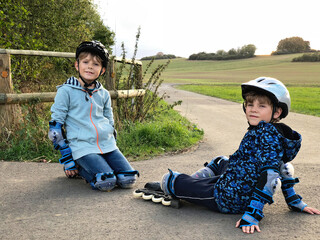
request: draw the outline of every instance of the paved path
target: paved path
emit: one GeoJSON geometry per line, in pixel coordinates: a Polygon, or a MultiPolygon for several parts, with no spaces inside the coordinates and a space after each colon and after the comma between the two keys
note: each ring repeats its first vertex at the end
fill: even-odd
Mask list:
{"type": "MultiPolygon", "coordinates": [[[[187,203],[180,209],[174,209],[132,198],[131,190],[116,189],[109,193],[93,191],[81,180],[70,180],[65,177],[60,164],[0,162],[0,239],[171,239],[258,239],[319,239],[320,233],[320,216],[314,216],[292,212],[288,210],[281,194],[276,195],[274,204],[265,207],[265,217],[260,225],[262,232],[251,235],[246,235],[234,227],[235,223],[242,215],[229,215],[212,212],[204,208],[187,203]]],[[[168,167],[179,172],[190,173],[202,167],[203,162],[210,160],[213,156],[223,154],[232,154],[237,148],[246,130],[247,125],[240,104],[230,102],[174,89],[169,85],[163,85],[162,90],[167,92],[170,97],[166,100],[170,102],[183,100],[182,105],[175,108],[205,131],[205,139],[195,150],[176,155],[167,155],[145,161],[133,162],[133,166],[140,171],[141,175],[138,186],[142,187],[146,182],[160,179],[163,174],[167,172],[168,167]]],[[[283,121],[302,134],[303,138],[303,147],[294,162],[297,176],[302,180],[296,187],[297,191],[310,206],[320,208],[320,146],[320,118],[298,114],[290,113],[288,118],[283,121]]]]}

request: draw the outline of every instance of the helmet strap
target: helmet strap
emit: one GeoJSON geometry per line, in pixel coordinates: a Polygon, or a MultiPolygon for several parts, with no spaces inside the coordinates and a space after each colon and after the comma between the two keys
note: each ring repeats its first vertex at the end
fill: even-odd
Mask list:
{"type": "Polygon", "coordinates": [[[274,122],[274,113],[276,112],[277,108],[273,103],[272,117],[271,115],[271,118],[270,123],[274,122]]]}

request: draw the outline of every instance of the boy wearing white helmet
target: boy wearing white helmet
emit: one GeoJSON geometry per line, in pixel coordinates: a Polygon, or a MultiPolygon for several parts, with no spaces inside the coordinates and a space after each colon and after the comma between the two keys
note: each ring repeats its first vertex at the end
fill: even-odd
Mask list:
{"type": "Polygon", "coordinates": [[[104,45],[98,41],[85,41],[80,44],[76,50],[76,58],[75,67],[79,74],[79,78],[71,77],[62,85],[57,87],[57,92],[54,103],[51,108],[52,115],[49,124],[49,139],[53,142],[55,149],[60,150],[62,156],[59,162],[64,165],[64,171],[68,177],[73,177],[79,174],[82,177],[95,189],[106,191],[113,189],[117,185],[123,188],[131,188],[136,181],[137,171],[133,169],[127,160],[119,150],[116,144],[116,138],[110,94],[97,80],[106,70],[109,55],[104,45]],[[66,131],[65,135],[63,131],[63,125],[66,131]]]}
{"type": "Polygon", "coordinates": [[[249,127],[236,152],[228,157],[222,156],[212,159],[210,163],[190,176],[171,171],[163,176],[160,185],[164,193],[176,198],[205,206],[212,210],[224,213],[243,213],[242,218],[236,223],[236,227],[240,227],[244,233],[260,232],[259,223],[263,216],[263,205],[273,203],[273,195],[276,189],[281,188],[288,206],[291,210],[315,214],[320,214],[319,210],[309,207],[301,200],[301,196],[295,193],[294,185],[299,182],[297,178],[293,178],[293,167],[289,162],[295,158],[301,146],[301,135],[286,125],[278,122],[281,118],[286,117],[290,110],[290,96],[286,87],[277,79],[266,77],[261,77],[241,85],[244,102],[243,107],[249,127]]]}

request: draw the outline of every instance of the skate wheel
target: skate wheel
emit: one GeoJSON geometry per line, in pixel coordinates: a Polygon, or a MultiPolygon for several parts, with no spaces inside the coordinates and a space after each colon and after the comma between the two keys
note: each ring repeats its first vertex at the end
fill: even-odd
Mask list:
{"type": "Polygon", "coordinates": [[[164,198],[160,196],[160,197],[155,195],[155,196],[152,197],[152,201],[156,203],[158,203],[162,202],[162,201],[164,198]]]}
{"type": "Polygon", "coordinates": [[[171,200],[167,199],[163,199],[162,202],[163,205],[166,206],[170,206],[171,204],[171,200]]]}
{"type": "Polygon", "coordinates": [[[134,198],[138,198],[142,197],[143,194],[144,193],[139,190],[135,190],[134,192],[133,190],[133,196],[134,198]]]}
{"type": "Polygon", "coordinates": [[[142,196],[143,199],[146,200],[151,200],[153,196],[154,195],[150,194],[143,193],[142,196]]]}

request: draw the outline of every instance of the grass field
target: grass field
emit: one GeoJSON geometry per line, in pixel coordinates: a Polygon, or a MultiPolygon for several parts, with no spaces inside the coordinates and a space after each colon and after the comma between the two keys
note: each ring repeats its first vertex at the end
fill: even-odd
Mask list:
{"type": "MultiPolygon", "coordinates": [[[[179,86],[185,90],[194,91],[203,94],[222,98],[234,101],[241,102],[240,84],[256,78],[260,76],[267,76],[276,78],[282,81],[288,88],[290,92],[292,100],[292,111],[318,116],[320,117],[320,62],[290,62],[294,58],[303,54],[289,54],[291,55],[267,56],[259,56],[249,59],[225,61],[192,61],[182,58],[173,59],[162,76],[166,83],[191,84],[200,86],[179,86]]],[[[162,63],[167,62],[164,60],[157,60],[156,63],[162,63]]],[[[144,65],[148,63],[143,61],[144,65]]]]}

